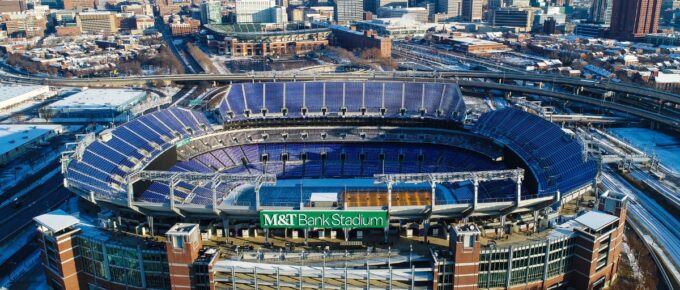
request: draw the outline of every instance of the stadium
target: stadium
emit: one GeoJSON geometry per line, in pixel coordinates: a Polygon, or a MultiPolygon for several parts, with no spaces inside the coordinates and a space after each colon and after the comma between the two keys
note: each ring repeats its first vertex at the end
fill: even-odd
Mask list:
{"type": "Polygon", "coordinates": [[[536,115],[509,107],[471,115],[459,87],[455,82],[317,81],[313,82],[258,82],[230,84],[215,108],[202,111],[174,107],[149,113],[117,127],[83,137],[61,160],[65,186],[85,199],[123,215],[147,217],[153,232],[153,220],[190,220],[211,222],[218,220],[256,225],[260,212],[268,210],[385,210],[391,225],[402,226],[413,223],[493,219],[509,215],[535,212],[560,200],[570,199],[592,189],[598,172],[595,161],[587,159],[582,144],[566,130],[536,115]]]}

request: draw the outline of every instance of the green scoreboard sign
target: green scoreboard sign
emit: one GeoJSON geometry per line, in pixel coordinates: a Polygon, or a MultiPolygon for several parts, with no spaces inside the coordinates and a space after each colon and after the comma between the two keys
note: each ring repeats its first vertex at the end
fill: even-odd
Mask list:
{"type": "Polygon", "coordinates": [[[386,211],[308,211],[305,210],[301,211],[260,211],[260,224],[262,228],[290,228],[294,229],[315,228],[385,228],[388,222],[386,211]]]}

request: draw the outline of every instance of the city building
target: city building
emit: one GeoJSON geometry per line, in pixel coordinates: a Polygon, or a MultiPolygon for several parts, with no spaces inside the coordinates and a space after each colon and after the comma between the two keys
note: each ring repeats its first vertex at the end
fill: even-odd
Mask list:
{"type": "Polygon", "coordinates": [[[574,28],[573,34],[585,37],[594,38],[605,37],[607,32],[608,27],[607,27],[602,24],[578,23],[574,28]]]}
{"type": "Polygon", "coordinates": [[[62,133],[63,129],[61,125],[49,125],[39,124],[33,125],[15,124],[0,125],[0,165],[4,165],[14,160],[21,155],[44,143],[49,140],[49,139],[62,133]]]}
{"type": "Polygon", "coordinates": [[[381,19],[368,20],[357,22],[355,26],[360,31],[374,31],[379,35],[383,37],[387,37],[394,40],[401,39],[410,39],[420,37],[424,37],[428,28],[420,22],[407,20],[402,18],[385,18],[381,19]]]}
{"type": "MultiPolygon", "coordinates": [[[[96,287],[107,289],[171,289],[167,249],[162,242],[152,242],[131,236],[122,236],[91,225],[81,223],[79,219],[67,214],[60,209],[34,218],[38,226],[38,240],[43,250],[41,258],[47,277],[47,283],[54,289],[67,289],[71,290],[90,289],[96,287]]],[[[116,221],[108,221],[111,227],[117,227],[116,221]]]]}
{"type": "Polygon", "coordinates": [[[406,0],[364,0],[364,9],[365,11],[369,11],[373,13],[378,13],[378,9],[382,7],[408,7],[410,6],[408,1],[406,0]]]}
{"type": "Polygon", "coordinates": [[[200,9],[201,19],[201,24],[205,25],[208,24],[222,24],[222,12],[221,1],[210,0],[209,1],[205,1],[201,3],[200,9]]]}
{"type": "Polygon", "coordinates": [[[482,21],[483,11],[483,0],[462,0],[462,19],[465,21],[470,21],[474,22],[477,21],[482,21]]]}
{"type": "Polygon", "coordinates": [[[55,26],[55,32],[57,36],[64,37],[68,37],[77,36],[81,34],[81,28],[75,23],[68,23],[63,25],[55,26]]]}
{"type": "Polygon", "coordinates": [[[510,8],[498,8],[500,9],[491,10],[490,21],[491,25],[496,26],[501,26],[514,27],[520,32],[530,32],[532,27],[533,21],[533,11],[528,9],[510,8]]]}
{"type": "Polygon", "coordinates": [[[307,8],[308,7],[295,7],[289,6],[285,9],[287,9],[288,19],[289,22],[301,22],[305,21],[305,15],[307,8]]]}
{"type": "Polygon", "coordinates": [[[76,19],[76,23],[81,29],[82,33],[97,34],[105,34],[110,35],[118,32],[120,27],[120,22],[118,18],[114,13],[106,11],[99,11],[95,12],[82,12],[77,14],[76,19]]]}
{"type": "Polygon", "coordinates": [[[209,47],[216,47],[219,54],[226,54],[232,56],[271,56],[298,55],[324,47],[329,44],[329,37],[330,29],[326,28],[294,28],[279,24],[236,24],[234,25],[207,25],[206,28],[215,40],[208,43],[209,47]]]}
{"type": "Polygon", "coordinates": [[[609,37],[621,40],[642,40],[648,33],[658,33],[659,23],[662,0],[621,0],[612,2],[612,9],[611,24],[609,30],[609,37]]]}
{"type": "Polygon", "coordinates": [[[336,23],[343,25],[349,24],[358,21],[363,20],[363,0],[334,0],[334,19],[336,23]]]}
{"type": "Polygon", "coordinates": [[[504,52],[512,50],[504,44],[493,41],[486,40],[468,37],[455,37],[448,40],[451,45],[453,50],[461,52],[476,54],[486,54],[504,52]]]}
{"type": "Polygon", "coordinates": [[[437,5],[437,13],[441,15],[439,20],[454,20],[458,19],[462,16],[462,12],[463,6],[462,0],[438,0],[437,5]]]}
{"type": "Polygon", "coordinates": [[[654,76],[649,79],[649,83],[650,83],[652,87],[658,90],[662,90],[676,93],[680,93],[680,74],[676,73],[669,73],[659,72],[654,76]]]}
{"type": "Polygon", "coordinates": [[[92,0],[63,0],[63,6],[65,10],[72,10],[81,11],[89,9],[94,9],[95,7],[95,2],[92,0]]]}
{"type": "Polygon", "coordinates": [[[155,26],[155,22],[153,17],[152,16],[142,15],[136,15],[134,16],[135,24],[135,29],[141,32],[142,32],[148,29],[153,29],[155,26]]]}
{"type": "Polygon", "coordinates": [[[0,88],[0,111],[7,111],[20,105],[37,99],[44,99],[53,96],[54,94],[48,86],[39,86],[35,85],[27,86],[12,86],[2,85],[0,88]]]}
{"type": "Polygon", "coordinates": [[[237,0],[235,8],[237,23],[277,23],[277,8],[275,0],[237,0]]]}
{"type": "Polygon", "coordinates": [[[335,14],[333,6],[310,6],[305,13],[305,21],[331,22],[335,21],[334,20],[334,14],[335,14]]]}
{"type": "Polygon", "coordinates": [[[185,36],[192,35],[198,32],[200,27],[200,20],[195,19],[185,16],[181,16],[183,17],[173,19],[173,22],[168,24],[172,35],[175,36],[185,36]]]}
{"type": "Polygon", "coordinates": [[[156,3],[157,10],[158,10],[160,15],[163,16],[171,15],[179,13],[182,9],[187,8],[192,6],[192,0],[157,0],[156,3]]]}
{"type": "Polygon", "coordinates": [[[356,31],[356,27],[348,28],[346,27],[333,25],[331,26],[332,34],[332,40],[331,44],[344,48],[351,51],[357,49],[366,49],[375,48],[379,50],[381,57],[391,57],[392,47],[392,39],[380,36],[374,31],[370,30],[364,31],[356,31]]]}
{"type": "Polygon", "coordinates": [[[594,0],[590,8],[589,21],[595,24],[603,24],[608,27],[611,23],[612,13],[612,9],[614,0],[594,0]]]}
{"type": "Polygon", "coordinates": [[[280,24],[284,24],[288,22],[288,18],[287,9],[285,6],[278,6],[274,8],[273,17],[274,18],[273,23],[280,24]]]}
{"type": "Polygon", "coordinates": [[[650,33],[645,36],[645,42],[658,46],[680,46],[680,33],[650,33]]]}
{"type": "Polygon", "coordinates": [[[44,14],[34,11],[24,11],[26,12],[10,13],[4,13],[0,14],[0,24],[4,24],[4,28],[8,37],[25,37],[29,38],[34,37],[43,37],[45,34],[45,30],[47,26],[47,20],[44,14]]]}
{"type": "Polygon", "coordinates": [[[74,94],[48,105],[40,110],[41,117],[62,122],[118,122],[127,120],[131,115],[130,110],[136,105],[141,103],[145,100],[147,95],[145,91],[129,89],[87,89],[78,93],[74,94]]]}
{"type": "Polygon", "coordinates": [[[27,10],[27,4],[25,0],[4,0],[0,1],[0,13],[15,12],[22,12],[27,10]]]}
{"type": "Polygon", "coordinates": [[[542,33],[545,34],[549,35],[557,33],[557,21],[553,18],[552,17],[547,19],[543,22],[542,29],[542,33]]]}
{"type": "Polygon", "coordinates": [[[409,20],[424,23],[428,22],[429,12],[427,8],[421,7],[412,7],[390,6],[387,6],[378,8],[377,14],[379,18],[406,18],[409,20]]]}

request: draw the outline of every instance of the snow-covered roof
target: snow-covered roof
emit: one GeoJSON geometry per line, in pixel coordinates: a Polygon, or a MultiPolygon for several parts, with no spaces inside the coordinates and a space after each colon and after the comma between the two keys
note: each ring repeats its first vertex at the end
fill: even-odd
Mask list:
{"type": "Polygon", "coordinates": [[[114,109],[141,99],[146,96],[145,92],[140,90],[126,89],[88,89],[81,92],[65,98],[50,105],[48,107],[55,110],[64,109],[77,109],[81,110],[96,109],[114,109]]]}
{"type": "Polygon", "coordinates": [[[56,210],[33,218],[34,222],[35,221],[52,232],[59,232],[65,229],[75,225],[81,221],[79,219],[67,213],[60,209],[56,210]]]}
{"type": "Polygon", "coordinates": [[[0,155],[4,154],[24,145],[52,131],[61,131],[62,126],[58,125],[39,125],[17,124],[12,124],[10,125],[0,125],[0,155]]]}
{"type": "Polygon", "coordinates": [[[598,211],[590,211],[574,219],[579,223],[595,231],[601,230],[601,229],[614,222],[618,219],[617,217],[609,214],[598,211]]]}
{"type": "Polygon", "coordinates": [[[31,86],[6,86],[2,85],[0,88],[0,107],[9,106],[21,102],[48,92],[50,88],[47,86],[39,86],[35,85],[31,86]]]}
{"type": "Polygon", "coordinates": [[[680,74],[670,74],[659,72],[659,73],[654,79],[656,83],[679,83],[680,81],[680,74]]]}

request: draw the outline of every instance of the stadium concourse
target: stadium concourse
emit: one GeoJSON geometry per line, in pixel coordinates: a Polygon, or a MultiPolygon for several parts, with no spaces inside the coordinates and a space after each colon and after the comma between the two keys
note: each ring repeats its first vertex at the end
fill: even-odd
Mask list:
{"type": "Polygon", "coordinates": [[[599,289],[615,278],[619,260],[627,197],[616,193],[600,194],[597,210],[562,220],[564,204],[577,205],[576,199],[593,194],[598,170],[594,161],[587,158],[582,144],[562,128],[536,115],[512,107],[480,113],[466,109],[466,100],[456,83],[377,81],[290,82],[235,83],[226,88],[215,107],[202,112],[176,107],[155,111],[98,134],[86,135],[63,156],[64,186],[103,209],[98,215],[102,230],[59,211],[37,218],[49,281],[57,288],[100,287],[115,289],[177,288],[210,289],[469,289],[485,288],[532,289],[599,289]],[[134,234],[112,239],[111,229],[134,234]],[[80,246],[79,257],[69,256],[74,244],[80,246]],[[54,262],[63,264],[60,271],[49,270],[54,262]]]}

